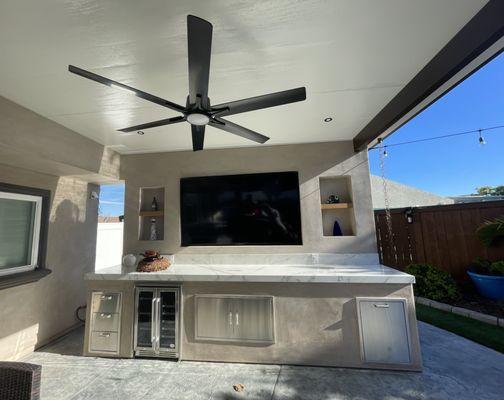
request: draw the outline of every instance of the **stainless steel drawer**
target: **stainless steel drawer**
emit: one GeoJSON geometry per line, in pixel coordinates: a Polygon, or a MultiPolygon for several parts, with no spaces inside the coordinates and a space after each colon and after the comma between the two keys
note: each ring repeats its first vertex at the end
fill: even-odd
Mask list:
{"type": "Polygon", "coordinates": [[[119,338],[117,332],[91,332],[90,343],[90,348],[89,346],[91,352],[101,352],[116,353],[118,352],[119,338]]]}
{"type": "Polygon", "coordinates": [[[118,332],[119,328],[120,320],[120,314],[114,313],[94,312],[92,318],[92,331],[109,331],[118,332]]]}
{"type": "Polygon", "coordinates": [[[121,296],[120,293],[93,292],[92,297],[92,312],[109,313],[118,313],[120,309],[120,300],[121,296]]]}

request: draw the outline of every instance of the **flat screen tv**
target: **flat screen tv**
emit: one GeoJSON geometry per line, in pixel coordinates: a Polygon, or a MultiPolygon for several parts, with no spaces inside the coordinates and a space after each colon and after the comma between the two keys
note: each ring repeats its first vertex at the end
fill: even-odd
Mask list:
{"type": "Polygon", "coordinates": [[[181,179],[180,186],[181,221],[182,246],[201,245],[215,246],[232,245],[302,245],[298,172],[281,172],[279,173],[268,173],[188,178],[181,179]]]}

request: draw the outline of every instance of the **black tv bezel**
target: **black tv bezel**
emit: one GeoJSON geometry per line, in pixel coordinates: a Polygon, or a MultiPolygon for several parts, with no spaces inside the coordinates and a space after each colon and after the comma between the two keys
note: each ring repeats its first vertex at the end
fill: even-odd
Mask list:
{"type": "Polygon", "coordinates": [[[242,174],[233,174],[211,175],[187,177],[181,177],[179,181],[179,215],[180,239],[181,247],[222,247],[245,246],[249,247],[260,246],[303,246],[301,200],[299,180],[299,171],[278,171],[276,172],[262,172],[242,174]],[[227,178],[239,177],[246,178],[247,176],[268,175],[272,175],[285,174],[290,173],[295,174],[297,178],[296,192],[299,200],[299,228],[300,226],[299,235],[299,243],[285,243],[269,242],[259,243],[237,242],[224,244],[220,243],[196,243],[198,244],[186,243],[183,241],[182,226],[182,181],[197,180],[209,178],[229,177],[227,178]]]}

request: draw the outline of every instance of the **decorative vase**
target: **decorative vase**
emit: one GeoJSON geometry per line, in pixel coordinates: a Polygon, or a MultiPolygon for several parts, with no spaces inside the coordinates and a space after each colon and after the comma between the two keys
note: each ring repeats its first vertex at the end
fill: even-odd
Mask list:
{"type": "Polygon", "coordinates": [[[128,254],[124,256],[122,260],[123,261],[123,265],[128,268],[133,268],[136,266],[137,258],[135,255],[131,254],[128,254]]]}
{"type": "Polygon", "coordinates": [[[157,240],[157,233],[156,222],[155,218],[152,218],[151,220],[150,231],[150,235],[149,240],[153,241],[157,240]]]}
{"type": "Polygon", "coordinates": [[[333,230],[333,236],[343,236],[342,230],[338,221],[336,220],[334,221],[333,230]]]}

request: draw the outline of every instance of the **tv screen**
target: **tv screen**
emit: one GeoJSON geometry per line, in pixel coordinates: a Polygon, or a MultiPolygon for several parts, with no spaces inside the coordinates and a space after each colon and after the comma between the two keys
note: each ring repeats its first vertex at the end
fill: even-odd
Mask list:
{"type": "Polygon", "coordinates": [[[189,178],[181,179],[180,190],[182,246],[203,245],[302,245],[300,209],[299,182],[297,172],[282,172],[280,173],[269,173],[189,178]]]}

